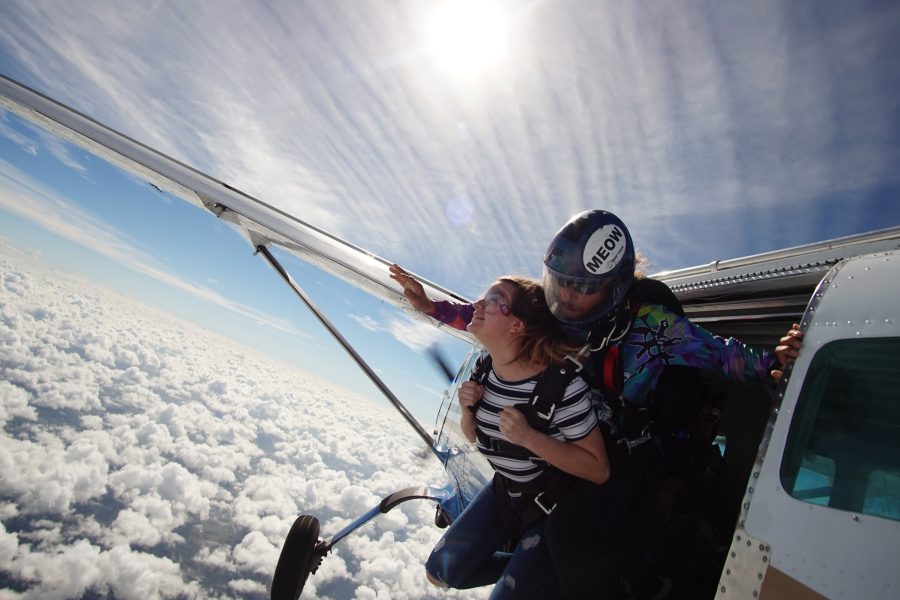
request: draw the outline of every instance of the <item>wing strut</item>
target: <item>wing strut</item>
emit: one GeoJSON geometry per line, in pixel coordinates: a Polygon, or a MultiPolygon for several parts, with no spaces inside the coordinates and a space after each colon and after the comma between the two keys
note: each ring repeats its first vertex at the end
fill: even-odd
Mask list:
{"type": "Polygon", "coordinates": [[[256,246],[257,253],[261,253],[270,264],[281,276],[284,280],[338,342],[348,353],[359,366],[425,442],[433,449],[434,445],[434,440],[431,436],[422,426],[361,357],[331,322],[326,318],[309,297],[299,286],[269,251],[265,245],[260,244],[256,246]]]}

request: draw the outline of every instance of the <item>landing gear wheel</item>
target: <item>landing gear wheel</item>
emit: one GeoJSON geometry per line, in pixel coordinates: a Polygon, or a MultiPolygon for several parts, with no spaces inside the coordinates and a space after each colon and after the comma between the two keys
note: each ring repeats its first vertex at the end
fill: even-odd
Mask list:
{"type": "Polygon", "coordinates": [[[301,515],[295,521],[283,545],[273,578],[271,590],[271,600],[297,600],[301,593],[309,574],[317,569],[324,555],[320,550],[318,540],[320,527],[318,520],[310,515],[301,515]]]}

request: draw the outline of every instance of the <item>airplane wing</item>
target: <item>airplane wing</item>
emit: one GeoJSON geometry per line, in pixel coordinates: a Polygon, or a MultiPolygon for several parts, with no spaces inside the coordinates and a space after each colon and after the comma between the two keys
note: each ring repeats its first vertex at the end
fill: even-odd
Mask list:
{"type": "Polygon", "coordinates": [[[900,226],[739,258],[717,261],[704,265],[654,274],[653,277],[666,283],[683,304],[688,318],[722,337],[734,337],[749,344],[770,347],[795,323],[799,323],[817,285],[835,264],[848,257],[900,249],[900,226]]]}
{"type": "MultiPolygon", "coordinates": [[[[399,308],[415,319],[428,322],[465,341],[474,341],[469,333],[449,327],[412,309],[397,285],[387,274],[390,262],[345,241],[261,200],[255,198],[107,127],[76,111],[0,74],[0,106],[125,170],[145,180],[155,187],[210,212],[233,225],[246,236],[254,247],[276,245],[302,259],[399,308]]],[[[434,299],[469,302],[460,296],[417,275],[429,297],[434,299]]]]}

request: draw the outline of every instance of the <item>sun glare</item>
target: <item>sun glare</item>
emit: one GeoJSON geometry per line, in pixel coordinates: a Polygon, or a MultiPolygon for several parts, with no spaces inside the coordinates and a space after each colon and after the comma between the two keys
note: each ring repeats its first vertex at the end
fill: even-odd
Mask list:
{"type": "Polygon", "coordinates": [[[506,20],[496,5],[489,2],[473,0],[450,0],[439,9],[430,19],[428,31],[428,44],[430,53],[443,68],[455,76],[471,77],[498,63],[506,54],[506,20]]]}

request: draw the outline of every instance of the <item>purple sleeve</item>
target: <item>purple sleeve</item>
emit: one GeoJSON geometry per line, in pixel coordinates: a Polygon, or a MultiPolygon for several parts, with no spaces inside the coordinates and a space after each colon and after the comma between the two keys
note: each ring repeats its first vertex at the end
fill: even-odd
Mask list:
{"type": "Polygon", "coordinates": [[[693,323],[687,318],[677,316],[660,306],[654,306],[652,310],[641,315],[648,330],[665,331],[665,335],[655,339],[655,347],[644,349],[650,354],[662,352],[670,354],[666,363],[709,368],[717,368],[730,378],[741,381],[764,381],[768,379],[770,370],[778,364],[777,358],[773,353],[749,346],[733,338],[724,338],[714,335],[693,323]],[[672,345],[667,348],[662,344],[663,340],[672,345]]]}
{"type": "Polygon", "coordinates": [[[434,309],[428,315],[457,329],[465,330],[467,325],[471,321],[474,311],[474,307],[470,304],[465,304],[446,301],[433,301],[434,309]]]}

